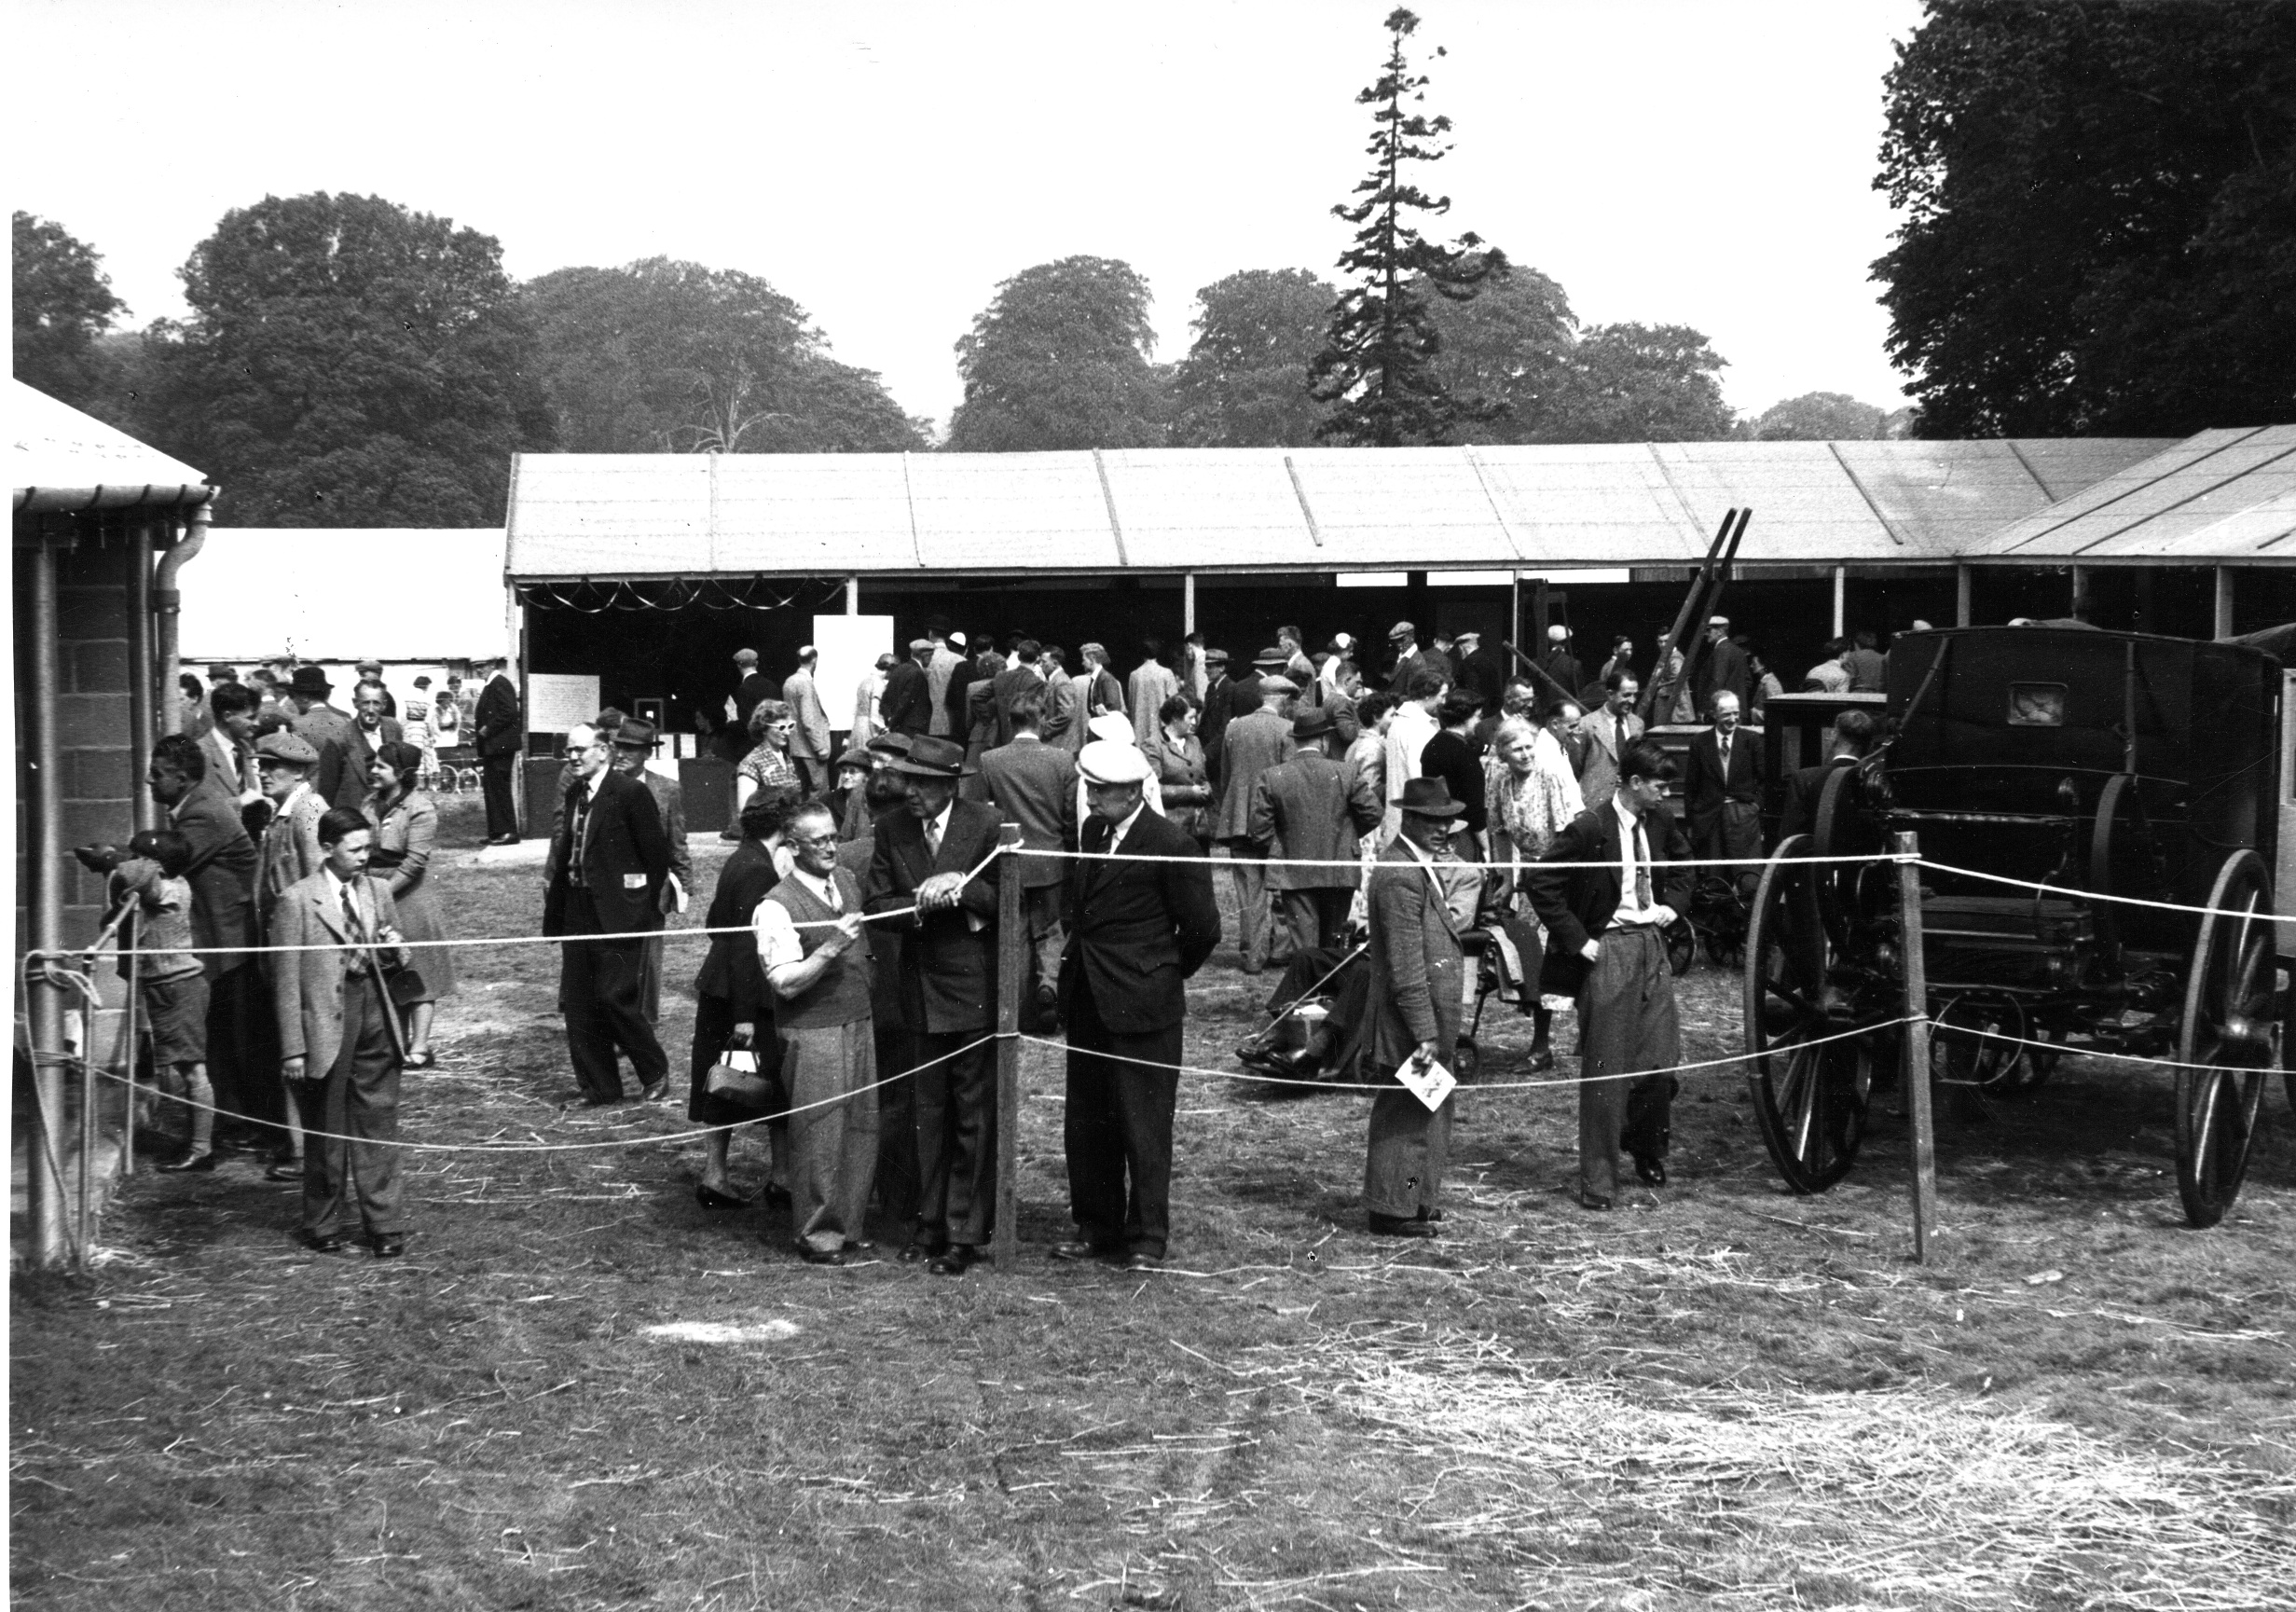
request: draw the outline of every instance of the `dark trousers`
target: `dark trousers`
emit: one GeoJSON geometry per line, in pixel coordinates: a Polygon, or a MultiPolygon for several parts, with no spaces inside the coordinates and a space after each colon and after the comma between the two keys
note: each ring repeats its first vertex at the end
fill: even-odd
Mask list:
{"type": "Polygon", "coordinates": [[[1662,935],[1652,928],[1608,931],[1598,937],[1599,954],[1579,994],[1580,1042],[1579,1137],[1580,1190],[1583,1195],[1610,1198],[1618,1191],[1618,1157],[1621,1148],[1638,1157],[1663,1157],[1670,1137],[1670,1102],[1680,1082],[1672,1073],[1636,1073],[1669,1068],[1681,1062],[1679,1028],[1672,977],[1662,935]]]}
{"type": "Polygon", "coordinates": [[[1179,1024],[1132,1035],[1107,1029],[1081,977],[1073,997],[1067,1031],[1065,1135],[1072,1213],[1082,1240],[1102,1250],[1163,1257],[1168,1243],[1173,1128],[1184,1026],[1179,1024]]]}
{"type": "Polygon", "coordinates": [[[1279,908],[1292,936],[1294,955],[1316,949],[1338,949],[1343,946],[1346,920],[1354,891],[1353,888],[1289,889],[1277,892],[1279,908]]]}
{"type": "Polygon", "coordinates": [[[1453,1118],[1452,1101],[1449,1097],[1433,1111],[1398,1082],[1381,1085],[1368,1117],[1365,1203],[1368,1214],[1398,1219],[1426,1219],[1439,1207],[1442,1179],[1447,1168],[1453,1118]]]}
{"type": "Polygon", "coordinates": [[[512,783],[513,773],[517,758],[516,752],[500,755],[488,755],[482,758],[482,778],[487,824],[486,833],[489,840],[518,834],[512,783]]]}
{"type": "Polygon", "coordinates": [[[283,1107],[275,1025],[268,987],[258,963],[251,958],[212,980],[207,1020],[208,1066],[219,1119],[227,1123],[235,1122],[259,1130],[263,1140],[275,1144],[283,1140],[283,1107]]]}
{"type": "MultiPolygon", "coordinates": [[[[642,1009],[642,941],[568,941],[562,944],[559,1002],[577,1082],[586,1096],[612,1101],[623,1094],[617,1054],[626,1054],[641,1086],[667,1079],[667,1059],[642,1009]]],[[[584,890],[569,891],[566,905],[566,931],[571,935],[603,933],[593,902],[584,890]]]]}
{"type": "Polygon", "coordinates": [[[887,1082],[878,1088],[879,1127],[875,1189],[879,1211],[887,1224],[907,1230],[915,1222],[923,1192],[915,1123],[915,1077],[905,1073],[914,1061],[911,1035],[895,1021],[880,1018],[875,1021],[875,1049],[879,1079],[887,1082]]]}
{"type": "Polygon", "coordinates": [[[401,1150],[397,1146],[401,1068],[388,1017],[392,1010],[370,976],[345,982],[340,1048],[332,1069],[320,1081],[304,1080],[299,1098],[307,1127],[303,1182],[302,1224],[309,1234],[337,1235],[346,1228],[354,1188],[362,1228],[369,1236],[403,1233],[406,1228],[401,1188],[401,1150]]]}
{"type": "Polygon", "coordinates": [[[912,1062],[928,1066],[914,1075],[914,1132],[920,1180],[915,1240],[929,1246],[953,1243],[984,1247],[992,1231],[996,1193],[996,1099],[992,1041],[952,1055],[944,1055],[980,1037],[981,1030],[954,1033],[911,1032],[912,1062]]]}

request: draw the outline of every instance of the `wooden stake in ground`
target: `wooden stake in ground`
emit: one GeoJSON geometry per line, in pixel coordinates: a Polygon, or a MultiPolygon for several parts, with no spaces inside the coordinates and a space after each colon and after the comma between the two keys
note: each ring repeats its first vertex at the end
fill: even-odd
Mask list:
{"type": "Polygon", "coordinates": [[[1918,1263],[1927,1263],[1936,1208],[1934,1137],[1930,1073],[1931,1026],[1928,1012],[1925,960],[1923,957],[1918,837],[1913,832],[1893,833],[1891,849],[1897,854],[1900,895],[1905,1026],[1904,1080],[1913,1146],[1914,1257],[1918,1263]]]}
{"type": "Polygon", "coordinates": [[[1001,825],[997,863],[998,923],[997,975],[997,1016],[996,1200],[991,1255],[999,1272],[1011,1273],[1017,1265],[1017,1142],[1020,1124],[1019,1016],[1028,954],[1028,933],[1024,913],[1020,859],[1021,831],[1016,823],[1001,825]]]}

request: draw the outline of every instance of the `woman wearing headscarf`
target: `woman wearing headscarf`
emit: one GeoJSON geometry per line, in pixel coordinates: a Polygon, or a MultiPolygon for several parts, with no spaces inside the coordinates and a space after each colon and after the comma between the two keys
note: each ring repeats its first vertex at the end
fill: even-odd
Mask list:
{"type": "MultiPolygon", "coordinates": [[[[706,1209],[727,1210],[746,1207],[750,1202],[735,1192],[727,1173],[733,1127],[759,1119],[758,1110],[708,1090],[708,1071],[727,1048],[745,1048],[757,1054],[761,1074],[777,1073],[778,1045],[772,1019],[772,998],[763,977],[750,919],[760,901],[777,884],[787,866],[781,834],[800,797],[793,782],[760,789],[744,803],[738,821],[742,837],[721,870],[704,924],[713,932],[696,980],[688,1118],[711,1128],[705,1138],[705,1161],[694,1196],[706,1209]]],[[[780,1175],[787,1120],[767,1122],[775,1176],[780,1175]]]]}
{"type": "MultiPolygon", "coordinates": [[[[364,809],[375,827],[374,847],[369,865],[370,875],[387,878],[404,938],[412,943],[450,939],[429,875],[437,832],[437,810],[430,794],[418,786],[424,763],[424,751],[401,740],[380,745],[369,768],[371,791],[364,809]]],[[[409,953],[410,974],[419,982],[409,994],[404,984],[394,984],[392,996],[403,1014],[406,1068],[429,1068],[437,1061],[430,1045],[436,1003],[456,991],[456,973],[452,945],[418,946],[409,953]]]]}
{"type": "Polygon", "coordinates": [[[1538,985],[1544,956],[1544,932],[1533,914],[1521,882],[1525,870],[1543,856],[1556,836],[1582,809],[1581,794],[1569,760],[1552,732],[1518,715],[1505,720],[1494,735],[1492,755],[1485,760],[1489,861],[1505,872],[1502,931],[1514,953],[1509,971],[1521,992],[1520,1003],[1534,1022],[1531,1068],[1541,1071],[1554,1068],[1550,1041],[1552,1010],[1541,999],[1538,985]]]}

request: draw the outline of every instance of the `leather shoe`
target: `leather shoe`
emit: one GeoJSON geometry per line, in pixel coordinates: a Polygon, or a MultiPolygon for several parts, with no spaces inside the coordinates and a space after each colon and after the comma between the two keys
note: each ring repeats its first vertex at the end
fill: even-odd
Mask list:
{"type": "Polygon", "coordinates": [[[1142,1273],[1161,1271],[1164,1264],[1163,1257],[1144,1252],[1134,1252],[1128,1255],[1123,1261],[1123,1269],[1129,1272],[1142,1273]]]}
{"type": "Polygon", "coordinates": [[[1609,1197],[1582,1192],[1579,1196],[1578,1201],[1581,1207],[1593,1211],[1609,1211],[1614,1207],[1613,1200],[1609,1197]]]}
{"type": "Polygon", "coordinates": [[[1052,1260],[1067,1262],[1082,1262],[1113,1256],[1117,1250],[1086,1241],[1077,1240],[1055,1243],[1048,1251],[1052,1260]]]}
{"type": "Polygon", "coordinates": [[[584,1095],[580,1099],[580,1106],[590,1109],[603,1108],[620,1103],[623,1099],[620,1093],[610,1095],[584,1095]]]}
{"type": "Polygon", "coordinates": [[[1550,1048],[1540,1048],[1533,1051],[1529,1058],[1528,1070],[1534,1073],[1550,1072],[1557,1068],[1555,1056],[1550,1048]]]}
{"type": "Polygon", "coordinates": [[[201,1173],[213,1171],[216,1167],[216,1159],[213,1152],[192,1153],[187,1151],[174,1158],[159,1163],[154,1166],[157,1173],[201,1173]]]}
{"type": "Polygon", "coordinates": [[[305,1171],[303,1162],[299,1159],[276,1160],[264,1171],[264,1179],[283,1182],[299,1182],[304,1178],[305,1171]]]}
{"type": "Polygon", "coordinates": [[[1667,1183],[1667,1173],[1662,1157],[1656,1154],[1635,1154],[1633,1158],[1635,1171],[1639,1179],[1645,1184],[1654,1187],[1664,1187],[1667,1183]]]}
{"type": "Polygon", "coordinates": [[[1371,1234],[1413,1239],[1430,1239],[1438,1235],[1437,1231],[1432,1221],[1412,1218],[1396,1218],[1374,1213],[1368,1216],[1368,1229],[1371,1234]]]}
{"type": "Polygon", "coordinates": [[[641,1087],[640,1101],[650,1103],[660,1101],[666,1096],[668,1089],[668,1080],[666,1076],[656,1081],[646,1083],[641,1087]]]}
{"type": "Polygon", "coordinates": [[[848,1262],[843,1250],[826,1251],[801,1245],[796,1251],[804,1262],[813,1265],[834,1266],[843,1267],[848,1262]]]}
{"type": "Polygon", "coordinates": [[[763,1191],[761,1197],[763,1203],[769,1206],[781,1207],[791,1207],[793,1200],[790,1189],[785,1186],[768,1183],[763,1191]]]}
{"type": "Polygon", "coordinates": [[[397,1258],[404,1255],[406,1248],[406,1237],[404,1233],[378,1233],[372,1240],[372,1252],[377,1259],[397,1258]]]}
{"type": "Polygon", "coordinates": [[[983,1258],[979,1249],[971,1245],[953,1244],[928,1262],[927,1268],[929,1273],[942,1275],[961,1275],[983,1258]]]}
{"type": "Polygon", "coordinates": [[[716,1211],[731,1211],[749,1207],[751,1200],[714,1189],[705,1184],[697,1184],[695,1191],[696,1201],[705,1209],[716,1211]]]}
{"type": "Polygon", "coordinates": [[[898,1262],[909,1264],[938,1260],[945,1250],[945,1245],[938,1247],[916,1241],[913,1241],[903,1247],[897,1256],[898,1262]]]}
{"type": "Polygon", "coordinates": [[[342,1233],[314,1233],[308,1231],[302,1231],[297,1233],[297,1240],[308,1249],[314,1252],[328,1253],[339,1252],[349,1246],[350,1239],[342,1233]]]}

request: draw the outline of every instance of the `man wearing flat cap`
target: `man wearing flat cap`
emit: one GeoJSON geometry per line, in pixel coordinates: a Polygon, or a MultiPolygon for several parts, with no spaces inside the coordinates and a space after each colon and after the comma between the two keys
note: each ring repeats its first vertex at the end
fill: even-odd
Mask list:
{"type": "Polygon", "coordinates": [[[667,1092],[667,1059],[642,1008],[644,934],[662,925],[661,894],[670,867],[659,809],[647,787],[612,766],[614,736],[584,725],[569,732],[567,749],[574,759],[575,775],[548,854],[549,877],[543,915],[543,934],[571,937],[560,945],[559,1007],[582,1101],[593,1108],[617,1102],[624,1093],[618,1057],[627,1054],[646,1101],[657,1100],[667,1092]]]}
{"type": "MultiPolygon", "coordinates": [[[[659,734],[653,723],[624,718],[612,732],[612,766],[616,773],[641,782],[653,798],[661,821],[668,857],[669,873],[662,882],[656,904],[665,926],[669,914],[684,912],[694,880],[681,782],[649,767],[647,762],[659,747],[659,734]]],[[[658,1026],[667,936],[658,930],[641,945],[641,1001],[646,1021],[658,1026]]]]}
{"type": "Polygon", "coordinates": [[[1269,861],[1265,881],[1291,934],[1295,953],[1340,946],[1357,878],[1356,851],[1360,837],[1381,822],[1384,806],[1359,769],[1336,763],[1329,754],[1333,724],[1326,710],[1302,703],[1292,720],[1292,756],[1262,773],[1253,792],[1249,822],[1253,842],[1269,861]],[[1323,866],[1288,866],[1293,861],[1329,863],[1323,866]]]}
{"type": "Polygon", "coordinates": [[[1399,829],[1372,869],[1368,885],[1369,994],[1374,1018],[1366,1055],[1379,1089],[1368,1120],[1365,1201],[1369,1229],[1374,1234],[1421,1238],[1436,1236],[1452,1121],[1450,1096],[1431,1110],[1395,1076],[1407,1062],[1418,1070],[1453,1064],[1463,1016],[1464,958],[1444,875],[1457,861],[1449,847],[1452,826],[1464,808],[1438,777],[1409,779],[1398,799],[1399,829]]]}
{"type": "Polygon", "coordinates": [[[1143,1272],[1160,1267],[1167,1250],[1173,1123],[1186,1009],[1184,985],[1216,948],[1221,930],[1208,866],[1192,836],[1146,807],[1147,758],[1132,744],[1099,739],[1084,747],[1078,759],[1091,818],[1081,831],[1081,856],[1070,865],[1062,904],[1069,938],[1061,961],[1058,1004],[1068,1032],[1064,1137],[1077,1237],[1052,1250],[1058,1260],[1108,1259],[1143,1272]]]}
{"type": "MultiPolygon", "coordinates": [[[[312,784],[321,759],[317,748],[291,731],[275,731],[256,740],[255,754],[262,792],[272,810],[259,847],[255,896],[256,933],[266,944],[272,935],[276,909],[287,890],[318,871],[325,858],[319,840],[319,821],[330,808],[312,784]]],[[[301,1117],[293,1082],[280,1082],[286,1133],[267,1174],[273,1180],[301,1180],[305,1149],[301,1117]]],[[[275,980],[280,968],[277,958],[265,958],[266,973],[275,980]]]]}
{"type": "Polygon", "coordinates": [[[788,753],[801,778],[801,792],[809,798],[822,795],[830,787],[830,759],[832,753],[830,724],[814,679],[818,651],[811,644],[799,648],[797,668],[782,685],[781,698],[790,709],[795,723],[790,735],[788,753]]]}
{"type": "Polygon", "coordinates": [[[949,739],[924,735],[891,766],[907,781],[908,807],[878,822],[863,897],[866,909],[901,926],[900,1016],[918,1068],[912,1076],[921,1202],[901,1261],[925,1261],[935,1274],[960,1275],[982,1257],[991,1237],[996,1194],[996,1091],[989,1034],[995,1029],[997,891],[985,868],[999,838],[999,813],[989,804],[957,799],[965,750],[949,739]]]}
{"type": "Polygon", "coordinates": [[[1237,711],[1234,707],[1235,681],[1229,675],[1230,656],[1224,649],[1211,648],[1204,651],[1205,682],[1197,734],[1204,755],[1208,778],[1217,792],[1221,782],[1220,752],[1226,727],[1237,711]]]}
{"type": "Polygon", "coordinates": [[[1256,679],[1259,709],[1230,721],[1222,738],[1222,792],[1212,837],[1228,844],[1239,910],[1239,951],[1244,973],[1258,974],[1271,962],[1285,962],[1291,950],[1288,931],[1272,941],[1265,867],[1266,847],[1253,838],[1252,804],[1261,774],[1287,760],[1292,751],[1292,723],[1285,705],[1299,691],[1279,670],[1270,670],[1256,679]]]}
{"type": "Polygon", "coordinates": [[[1715,695],[1725,692],[1735,696],[1741,711],[1751,699],[1752,679],[1748,654],[1731,637],[1729,618],[1718,614],[1710,617],[1706,628],[1707,647],[1700,660],[1694,680],[1698,712],[1712,716],[1715,695]]]}
{"type": "Polygon", "coordinates": [[[361,683],[372,683],[382,690],[381,714],[395,721],[400,717],[397,702],[383,682],[383,664],[380,660],[369,659],[358,662],[356,668],[361,683]]]}
{"type": "Polygon", "coordinates": [[[1495,642],[1485,644],[1479,630],[1469,628],[1458,634],[1454,643],[1459,654],[1458,687],[1472,690],[1479,698],[1481,714],[1493,714],[1499,710],[1507,678],[1506,656],[1495,642]]]}
{"type": "Polygon", "coordinates": [[[1423,668],[1436,672],[1445,682],[1456,684],[1456,676],[1450,660],[1437,649],[1421,647],[1418,630],[1409,621],[1399,621],[1389,632],[1389,648],[1395,660],[1388,685],[1390,692],[1401,693],[1409,686],[1413,670],[1423,668]]]}

